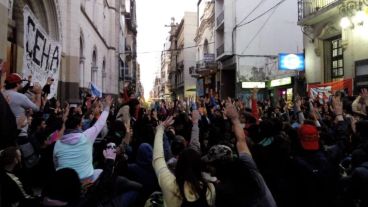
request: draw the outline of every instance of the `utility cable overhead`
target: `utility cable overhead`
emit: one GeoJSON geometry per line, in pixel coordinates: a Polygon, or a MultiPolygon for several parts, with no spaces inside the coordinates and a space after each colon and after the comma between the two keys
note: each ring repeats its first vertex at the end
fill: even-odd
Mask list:
{"type": "MultiPolygon", "coordinates": [[[[199,44],[201,45],[197,45],[186,47],[175,49],[162,50],[158,51],[159,50],[155,51],[149,51],[141,52],[137,52],[137,54],[143,54],[158,53],[167,52],[178,51],[186,49],[195,48],[199,46],[203,46],[205,44],[199,44]]],[[[131,52],[121,52],[123,53],[118,53],[121,54],[131,54],[131,52]]],[[[210,44],[214,44],[216,42],[209,42],[208,45],[210,44]]]]}
{"type": "Polygon", "coordinates": [[[251,23],[262,17],[271,11],[275,9],[287,0],[282,0],[276,4],[269,9],[259,15],[251,20],[247,22],[243,23],[237,26],[240,27],[241,27],[251,23]]]}
{"type": "Polygon", "coordinates": [[[269,21],[275,12],[276,10],[275,8],[266,20],[262,25],[255,35],[253,36],[251,40],[248,44],[243,50],[241,53],[243,54],[249,47],[254,41],[255,39],[260,33],[264,28],[269,21]]]}
{"type": "Polygon", "coordinates": [[[266,0],[261,0],[255,8],[246,16],[234,27],[237,27],[243,23],[246,19],[258,9],[266,0]]]}

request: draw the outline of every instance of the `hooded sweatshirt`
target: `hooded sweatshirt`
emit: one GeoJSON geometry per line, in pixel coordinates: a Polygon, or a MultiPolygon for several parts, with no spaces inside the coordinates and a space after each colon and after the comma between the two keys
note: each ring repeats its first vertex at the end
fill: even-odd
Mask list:
{"type": "Polygon", "coordinates": [[[56,170],[66,168],[70,168],[75,170],[81,180],[93,177],[94,170],[92,160],[93,162],[92,152],[93,148],[93,144],[96,138],[103,128],[106,122],[107,118],[109,114],[109,108],[105,108],[105,109],[99,118],[93,126],[85,131],[76,130],[66,134],[59,140],[56,142],[53,154],[54,158],[54,162],[56,170]]]}
{"type": "Polygon", "coordinates": [[[152,158],[153,154],[151,145],[150,145],[146,143],[142,143],[139,147],[136,160],[136,163],[128,165],[128,169],[130,176],[131,179],[140,183],[143,185],[143,189],[142,196],[144,201],[147,200],[148,196],[152,194],[154,191],[159,190],[159,187],[156,175],[153,168],[152,163],[152,158]]]}

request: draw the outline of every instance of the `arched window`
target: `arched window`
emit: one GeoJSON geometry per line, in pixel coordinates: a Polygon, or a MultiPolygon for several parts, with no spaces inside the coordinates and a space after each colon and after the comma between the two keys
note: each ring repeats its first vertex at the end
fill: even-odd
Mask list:
{"type": "Polygon", "coordinates": [[[204,54],[208,54],[209,50],[208,45],[208,41],[207,38],[204,42],[203,47],[203,52],[204,54]]]}
{"type": "Polygon", "coordinates": [[[106,64],[105,59],[104,57],[102,64],[102,92],[104,92],[105,86],[106,71],[106,64]]]}
{"type": "Polygon", "coordinates": [[[95,84],[96,84],[97,80],[97,72],[98,68],[97,63],[97,53],[96,49],[97,51],[96,47],[95,47],[92,54],[92,60],[91,67],[92,65],[91,69],[92,73],[91,74],[91,82],[95,84]]]}
{"type": "Polygon", "coordinates": [[[80,87],[84,88],[82,87],[84,87],[85,78],[84,80],[85,72],[85,65],[84,48],[84,41],[83,34],[81,31],[80,38],[80,49],[79,53],[80,61],[80,87]]]}

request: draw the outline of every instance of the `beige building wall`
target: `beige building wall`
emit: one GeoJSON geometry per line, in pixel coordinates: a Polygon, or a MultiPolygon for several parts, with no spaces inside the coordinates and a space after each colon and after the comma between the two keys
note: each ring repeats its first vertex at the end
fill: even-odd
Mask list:
{"type": "Polygon", "coordinates": [[[29,6],[42,25],[51,37],[60,42],[62,46],[62,55],[58,93],[59,98],[69,100],[75,102],[79,101],[79,88],[88,88],[91,79],[92,53],[96,49],[97,57],[96,64],[97,68],[96,83],[106,94],[118,94],[118,80],[119,76],[118,57],[116,49],[119,41],[118,37],[120,28],[119,23],[121,0],[97,0],[93,1],[83,0],[54,0],[38,2],[34,1],[16,0],[13,5],[9,5],[9,0],[0,0],[0,59],[7,59],[7,50],[9,50],[11,44],[8,40],[8,36],[14,39],[15,46],[12,57],[14,60],[12,64],[13,71],[21,74],[23,67],[23,9],[25,2],[29,2],[29,6]],[[12,28],[16,28],[17,33],[13,34],[12,28]],[[13,16],[8,12],[14,12],[13,16]],[[103,65],[105,65],[105,71],[103,71],[103,65]]]}
{"type": "MultiPolygon", "coordinates": [[[[368,18],[365,21],[361,26],[357,24],[350,28],[344,29],[341,28],[340,23],[341,16],[336,12],[330,15],[328,19],[316,22],[313,26],[314,29],[310,29],[308,32],[309,37],[304,36],[304,40],[306,60],[306,77],[308,83],[322,83],[326,82],[326,73],[330,73],[329,72],[325,65],[325,56],[326,42],[328,39],[337,35],[341,35],[343,45],[344,79],[355,78],[355,66],[357,61],[368,60],[368,18]],[[314,37],[314,42],[310,39],[314,37]]],[[[367,18],[368,16],[368,8],[364,8],[367,13],[367,18]]]]}
{"type": "Polygon", "coordinates": [[[185,12],[184,17],[183,33],[184,39],[184,48],[187,48],[182,51],[182,57],[184,61],[184,97],[195,96],[196,92],[194,91],[188,91],[196,88],[196,79],[191,76],[189,72],[189,68],[196,65],[196,47],[194,47],[196,44],[194,40],[196,35],[197,23],[197,13],[193,12],[185,12]]]}

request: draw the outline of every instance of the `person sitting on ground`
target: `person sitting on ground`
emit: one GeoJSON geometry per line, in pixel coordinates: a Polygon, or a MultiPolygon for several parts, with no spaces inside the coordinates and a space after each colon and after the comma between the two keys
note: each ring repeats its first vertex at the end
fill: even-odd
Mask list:
{"type": "Polygon", "coordinates": [[[245,134],[240,122],[238,113],[234,105],[233,105],[229,99],[226,104],[225,115],[232,122],[236,140],[236,148],[239,154],[238,158],[233,158],[233,154],[231,149],[224,145],[216,145],[210,148],[208,154],[201,158],[203,161],[213,166],[217,171],[213,173],[217,178],[219,180],[216,186],[216,207],[233,206],[250,206],[277,207],[274,199],[255,163],[248,147],[245,134]]]}
{"type": "Polygon", "coordinates": [[[20,178],[16,175],[16,171],[20,168],[21,164],[21,151],[16,147],[8,147],[0,152],[0,184],[3,189],[0,196],[1,200],[0,206],[21,206],[19,207],[35,206],[38,202],[38,198],[32,195],[33,193],[28,189],[23,184],[20,178]]]}
{"type": "Polygon", "coordinates": [[[56,170],[64,168],[72,168],[77,172],[79,177],[82,182],[94,182],[98,177],[101,171],[94,171],[92,155],[93,145],[98,135],[101,131],[105,124],[109,114],[110,107],[112,103],[112,99],[111,96],[106,96],[104,104],[104,110],[94,125],[90,128],[83,132],[81,129],[82,125],[82,117],[77,114],[72,115],[74,116],[69,116],[65,124],[66,129],[64,135],[61,139],[56,142],[53,153],[55,166],[56,170]]]}
{"type": "MultiPolygon", "coordinates": [[[[209,183],[202,177],[201,170],[202,167],[199,150],[200,148],[199,144],[192,145],[192,147],[183,150],[179,155],[174,175],[169,169],[164,157],[163,138],[164,129],[171,125],[173,121],[172,117],[170,117],[157,127],[154,146],[153,161],[153,165],[161,188],[163,192],[164,204],[166,206],[174,207],[183,206],[214,206],[215,196],[215,192],[213,184],[209,183]]],[[[192,121],[195,123],[194,127],[198,127],[199,112],[195,111],[197,115],[192,117],[192,121]]],[[[192,142],[200,143],[197,138],[192,137],[191,143],[192,142]]]]}

